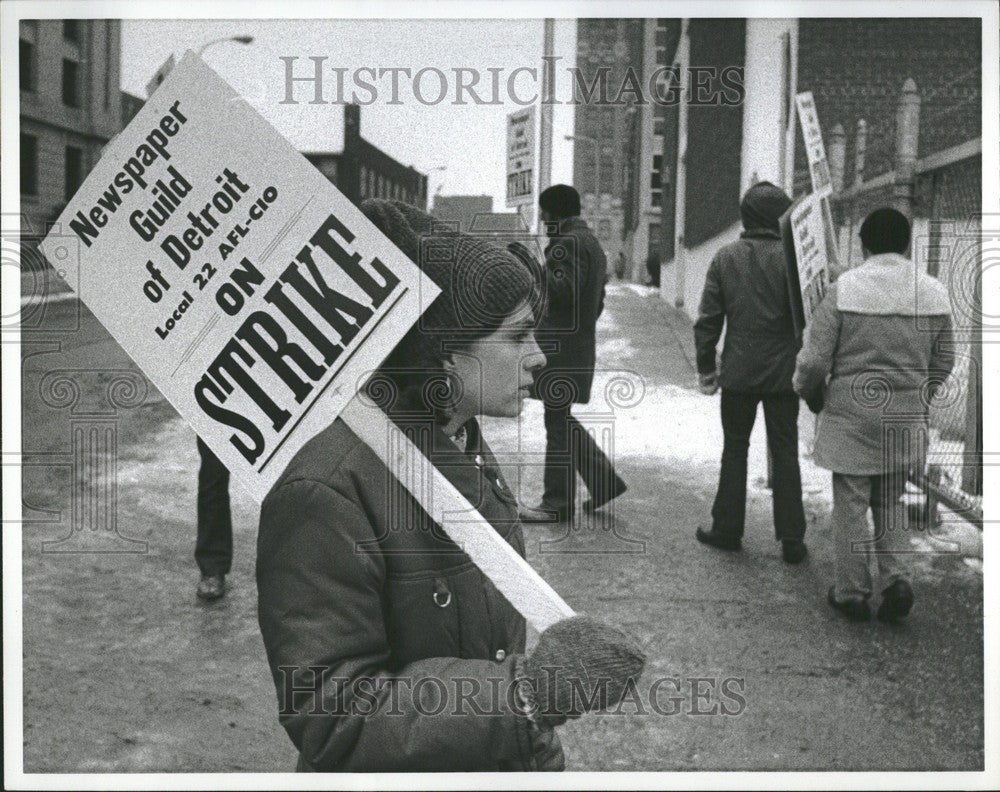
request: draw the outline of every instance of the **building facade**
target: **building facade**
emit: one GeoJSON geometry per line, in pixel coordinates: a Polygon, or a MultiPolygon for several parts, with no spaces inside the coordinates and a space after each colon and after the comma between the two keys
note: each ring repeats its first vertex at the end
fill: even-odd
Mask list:
{"type": "MultiPolygon", "coordinates": [[[[644,19],[642,80],[662,66],[676,65],[685,83],[686,128],[681,130],[680,105],[637,105],[632,135],[624,137],[622,147],[633,151],[633,184],[627,195],[624,236],[633,279],[642,281],[647,267],[660,272],[664,299],[695,314],[707,267],[715,251],[741,233],[738,208],[741,194],[758,180],[773,181],[794,196],[810,191],[810,180],[794,102],[795,93],[812,90],[830,161],[837,156],[842,188],[888,175],[896,165],[898,102],[906,80],[914,80],[920,100],[917,156],[922,160],[950,148],[974,143],[981,137],[981,32],[979,19],[853,18],[807,19],[689,19],[644,19]],[[726,102],[727,88],[709,79],[709,94],[718,93],[717,101],[700,103],[692,94],[692,71],[729,68],[740,69],[740,102],[726,102]],[[677,156],[684,136],[684,190],[679,193],[677,156]],[[867,136],[859,140],[856,129],[863,119],[867,136]]],[[[980,180],[976,161],[939,176],[938,207],[918,193],[913,208],[916,227],[941,213],[951,194],[978,195],[980,180]]]]}
{"type": "Polygon", "coordinates": [[[478,217],[489,215],[493,212],[493,198],[489,195],[435,195],[431,214],[437,219],[457,224],[459,230],[465,232],[470,230],[478,217]]]}
{"type": "Polygon", "coordinates": [[[573,184],[581,195],[582,215],[598,238],[612,267],[623,251],[627,197],[632,181],[633,151],[628,142],[633,135],[637,109],[631,102],[617,101],[630,74],[639,74],[642,68],[644,19],[578,19],[576,65],[579,77],[574,87],[575,110],[573,144],[573,184]]]}
{"type": "Polygon", "coordinates": [[[342,152],[305,152],[304,156],[342,192],[356,204],[371,197],[402,201],[424,209],[427,203],[427,176],[410,166],[405,166],[362,137],[360,106],[353,104],[347,104],[344,113],[344,147],[342,152]]]}
{"type": "Polygon", "coordinates": [[[25,20],[20,23],[19,40],[21,229],[27,241],[44,234],[47,225],[55,220],[100,157],[102,148],[122,127],[122,101],[120,89],[120,60],[121,30],[120,21],[111,19],[82,20],[25,20]]]}

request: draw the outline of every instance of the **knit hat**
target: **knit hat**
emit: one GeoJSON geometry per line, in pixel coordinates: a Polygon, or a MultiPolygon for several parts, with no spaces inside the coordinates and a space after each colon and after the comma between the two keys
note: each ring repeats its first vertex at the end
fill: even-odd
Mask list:
{"type": "Polygon", "coordinates": [[[741,218],[745,229],[768,229],[776,232],[779,231],[779,219],[789,207],[792,202],[785,192],[775,185],[766,181],[762,181],[749,188],[743,197],[740,207],[741,218]]]}
{"type": "Polygon", "coordinates": [[[470,339],[487,335],[497,328],[523,304],[533,305],[535,299],[533,275],[521,261],[503,248],[478,237],[452,231],[427,213],[402,202],[376,199],[363,201],[361,211],[441,289],[441,294],[424,313],[418,324],[424,332],[457,333],[470,339]]]}

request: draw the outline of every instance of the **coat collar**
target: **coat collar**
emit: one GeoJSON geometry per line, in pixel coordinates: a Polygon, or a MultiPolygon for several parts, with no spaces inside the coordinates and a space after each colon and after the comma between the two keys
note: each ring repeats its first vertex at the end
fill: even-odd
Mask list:
{"type": "Polygon", "coordinates": [[[951,311],[949,295],[943,284],[918,269],[912,261],[897,253],[871,255],[860,266],[842,273],[836,282],[837,306],[840,311],[870,315],[897,315],[908,316],[949,315],[951,311]]]}
{"type": "Polygon", "coordinates": [[[588,230],[587,222],[581,216],[575,216],[558,221],[557,227],[557,234],[559,235],[581,230],[588,230]]]}

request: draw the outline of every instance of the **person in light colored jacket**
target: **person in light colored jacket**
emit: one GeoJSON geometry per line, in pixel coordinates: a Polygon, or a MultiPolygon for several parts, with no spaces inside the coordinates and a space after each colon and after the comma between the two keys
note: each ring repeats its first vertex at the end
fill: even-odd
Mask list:
{"type": "Polygon", "coordinates": [[[953,369],[949,294],[941,283],[922,272],[905,255],[910,243],[910,226],[904,215],[894,209],[882,208],[870,213],[859,230],[865,258],[861,265],[842,274],[831,287],[809,321],[793,379],[794,389],[805,398],[822,403],[817,425],[814,459],[833,474],[833,525],[836,579],[828,594],[828,603],[852,620],[863,621],[871,618],[872,581],[869,566],[869,550],[875,555],[883,587],[877,617],[884,621],[898,621],[909,613],[914,599],[901,556],[908,546],[905,509],[900,501],[909,474],[922,472],[926,457],[929,402],[953,369]],[[876,528],[873,536],[866,520],[870,507],[876,528]]]}

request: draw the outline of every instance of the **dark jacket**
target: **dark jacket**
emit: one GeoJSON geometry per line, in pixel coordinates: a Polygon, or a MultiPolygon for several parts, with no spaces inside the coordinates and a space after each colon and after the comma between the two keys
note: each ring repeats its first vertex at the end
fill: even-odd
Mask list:
{"type": "Polygon", "coordinates": [[[742,232],[740,239],[721,248],[710,263],[694,330],[698,374],[709,374],[716,371],[716,349],[724,324],[726,331],[719,375],[719,386],[736,391],[766,393],[791,392],[796,353],[800,344],[793,327],[786,265],[780,234],[771,230],[754,229],[742,232]]]}
{"type": "Polygon", "coordinates": [[[596,322],[603,309],[607,267],[605,255],[598,241],[582,218],[575,217],[561,222],[558,235],[551,237],[545,251],[546,300],[537,337],[547,357],[545,369],[536,376],[537,395],[544,400],[560,401],[567,385],[572,385],[572,402],[587,403],[590,399],[596,356],[596,322]]]}
{"type": "MultiPolygon", "coordinates": [[[[472,562],[432,521],[393,477],[372,451],[339,419],[301,448],[263,502],[258,540],[257,574],[259,622],[278,695],[280,721],[300,752],[299,769],[326,771],[445,771],[562,769],[562,754],[553,731],[540,731],[509,707],[505,692],[520,671],[525,645],[525,621],[472,562]],[[537,768],[534,755],[548,740],[549,767],[537,768]],[[442,682],[447,692],[447,711],[434,715],[442,682]],[[321,687],[318,694],[285,695],[293,681],[296,688],[321,687]],[[464,691],[470,699],[459,708],[458,697],[464,691]]],[[[472,451],[461,453],[438,428],[426,434],[422,443],[439,469],[522,556],[525,550],[515,502],[473,420],[467,424],[472,451]]]]}

